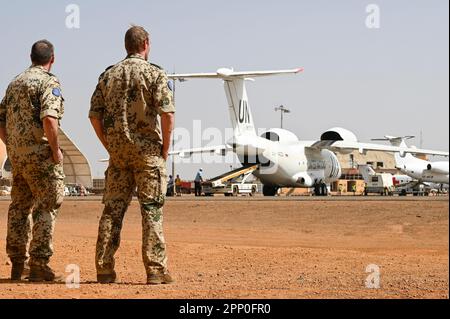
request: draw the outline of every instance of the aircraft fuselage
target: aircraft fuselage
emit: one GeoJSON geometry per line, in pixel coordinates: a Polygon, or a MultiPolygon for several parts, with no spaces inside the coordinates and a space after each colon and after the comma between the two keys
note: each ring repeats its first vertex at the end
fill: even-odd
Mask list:
{"type": "Polygon", "coordinates": [[[243,165],[252,164],[260,164],[259,169],[253,173],[259,178],[264,185],[272,185],[280,187],[300,187],[309,188],[322,183],[329,184],[339,179],[342,172],[339,162],[335,154],[327,150],[312,150],[308,148],[315,142],[301,141],[294,143],[285,144],[278,142],[271,141],[257,136],[257,142],[252,145],[244,144],[234,144],[235,152],[243,165]]]}
{"type": "Polygon", "coordinates": [[[422,182],[426,182],[440,184],[449,184],[449,174],[443,174],[435,173],[427,169],[426,166],[414,164],[416,165],[409,165],[411,166],[406,165],[402,167],[399,167],[402,173],[406,174],[411,177],[422,182]]]}

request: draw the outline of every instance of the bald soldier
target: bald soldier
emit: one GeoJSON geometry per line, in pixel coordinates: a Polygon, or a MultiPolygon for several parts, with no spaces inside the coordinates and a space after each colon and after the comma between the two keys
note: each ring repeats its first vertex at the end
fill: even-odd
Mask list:
{"type": "Polygon", "coordinates": [[[131,201],[133,192],[136,188],[142,216],[142,253],[148,284],[167,284],[174,282],[167,269],[166,245],[163,233],[163,208],[167,186],[166,162],[174,123],[174,114],[173,95],[166,73],[159,67],[148,62],[150,47],[149,35],[143,27],[134,26],[127,31],[125,37],[125,46],[128,55],[124,60],[109,68],[100,76],[98,85],[92,97],[89,117],[98,137],[110,155],[109,166],[105,174],[106,188],[103,201],[105,206],[100,222],[96,253],[97,280],[101,283],[111,283],[116,281],[115,263],[114,256],[120,244],[120,235],[124,216],[131,201]]]}
{"type": "Polygon", "coordinates": [[[59,147],[58,136],[59,123],[63,115],[63,99],[59,81],[50,71],[55,60],[53,45],[44,39],[33,44],[31,55],[32,66],[16,77],[10,84],[0,105],[0,137],[6,145],[8,156],[11,162],[13,179],[11,197],[12,201],[8,212],[7,253],[12,262],[11,280],[20,280],[24,270],[24,263],[27,258],[27,248],[30,232],[32,237],[29,249],[30,281],[36,282],[57,280],[54,271],[48,266],[50,258],[53,254],[53,246],[52,239],[58,210],[63,200],[64,190],[63,155],[59,147]],[[33,226],[31,233],[29,218],[32,213],[33,226]]]}

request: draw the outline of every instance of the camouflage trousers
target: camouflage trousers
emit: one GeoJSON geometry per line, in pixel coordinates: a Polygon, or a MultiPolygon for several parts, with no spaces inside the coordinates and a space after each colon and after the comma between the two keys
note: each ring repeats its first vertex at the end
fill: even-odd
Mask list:
{"type": "Polygon", "coordinates": [[[13,169],[13,179],[11,196],[12,202],[10,205],[8,213],[7,246],[7,253],[11,260],[19,262],[26,260],[29,252],[30,260],[30,265],[46,265],[53,254],[53,236],[57,214],[63,200],[64,192],[64,179],[63,166],[54,164],[51,160],[44,156],[37,161],[32,161],[32,156],[27,163],[12,163],[13,169]]]}
{"type": "Polygon", "coordinates": [[[142,257],[147,274],[158,274],[167,272],[166,242],[163,233],[163,208],[167,187],[166,162],[160,157],[148,156],[143,159],[135,160],[131,163],[126,164],[119,164],[112,159],[105,175],[106,188],[103,202],[105,206],[99,225],[99,231],[96,249],[96,266],[98,274],[110,274],[114,270],[115,262],[114,256],[120,245],[121,230],[124,217],[136,188],[142,216],[142,257]]]}

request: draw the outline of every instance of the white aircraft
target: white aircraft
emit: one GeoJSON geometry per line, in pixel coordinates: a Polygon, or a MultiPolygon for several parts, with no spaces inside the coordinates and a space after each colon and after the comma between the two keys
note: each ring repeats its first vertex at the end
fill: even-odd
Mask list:
{"type": "Polygon", "coordinates": [[[409,185],[415,180],[411,177],[407,175],[396,174],[394,175],[389,173],[385,173],[377,174],[373,168],[372,166],[367,164],[368,165],[358,165],[358,169],[361,174],[363,177],[365,182],[368,183],[371,179],[371,177],[378,175],[382,177],[384,179],[388,179],[392,182],[392,186],[397,187],[409,185]]]}
{"type": "MultiPolygon", "coordinates": [[[[395,153],[396,167],[405,174],[415,179],[420,183],[449,184],[449,162],[447,161],[432,162],[420,159],[409,153],[402,156],[398,153],[395,153]]],[[[385,139],[374,139],[374,141],[389,141],[393,146],[408,147],[406,143],[406,139],[414,138],[414,136],[399,137],[385,136],[385,139]]]]}
{"type": "Polygon", "coordinates": [[[232,124],[234,131],[234,138],[225,145],[203,148],[174,151],[169,154],[186,158],[195,153],[209,153],[223,155],[230,151],[235,153],[244,167],[258,164],[258,168],[253,173],[263,184],[263,195],[268,196],[274,196],[281,187],[315,188],[320,190],[319,186],[323,187],[341,178],[342,169],[334,152],[348,154],[355,150],[364,153],[368,151],[376,151],[399,152],[403,155],[410,153],[439,155],[448,156],[448,153],[429,150],[412,149],[405,147],[391,146],[363,143],[359,143],[355,134],[345,129],[337,127],[324,132],[319,141],[300,141],[296,135],[289,131],[277,128],[271,129],[259,136],[257,135],[250,106],[248,100],[245,82],[257,77],[285,74],[295,74],[303,71],[303,68],[275,71],[237,72],[231,69],[223,68],[214,73],[184,74],[169,75],[170,79],[182,81],[188,79],[202,78],[223,80],[232,124]]]}

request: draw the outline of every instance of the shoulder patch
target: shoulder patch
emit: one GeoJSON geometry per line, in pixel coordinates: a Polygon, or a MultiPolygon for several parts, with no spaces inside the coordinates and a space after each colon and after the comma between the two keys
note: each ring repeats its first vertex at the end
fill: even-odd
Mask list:
{"type": "Polygon", "coordinates": [[[55,88],[52,90],[52,94],[57,97],[60,97],[61,95],[61,90],[59,88],[55,88]]]}
{"type": "Polygon", "coordinates": [[[168,81],[168,86],[169,90],[173,92],[174,90],[174,82],[171,80],[168,81]]]}

